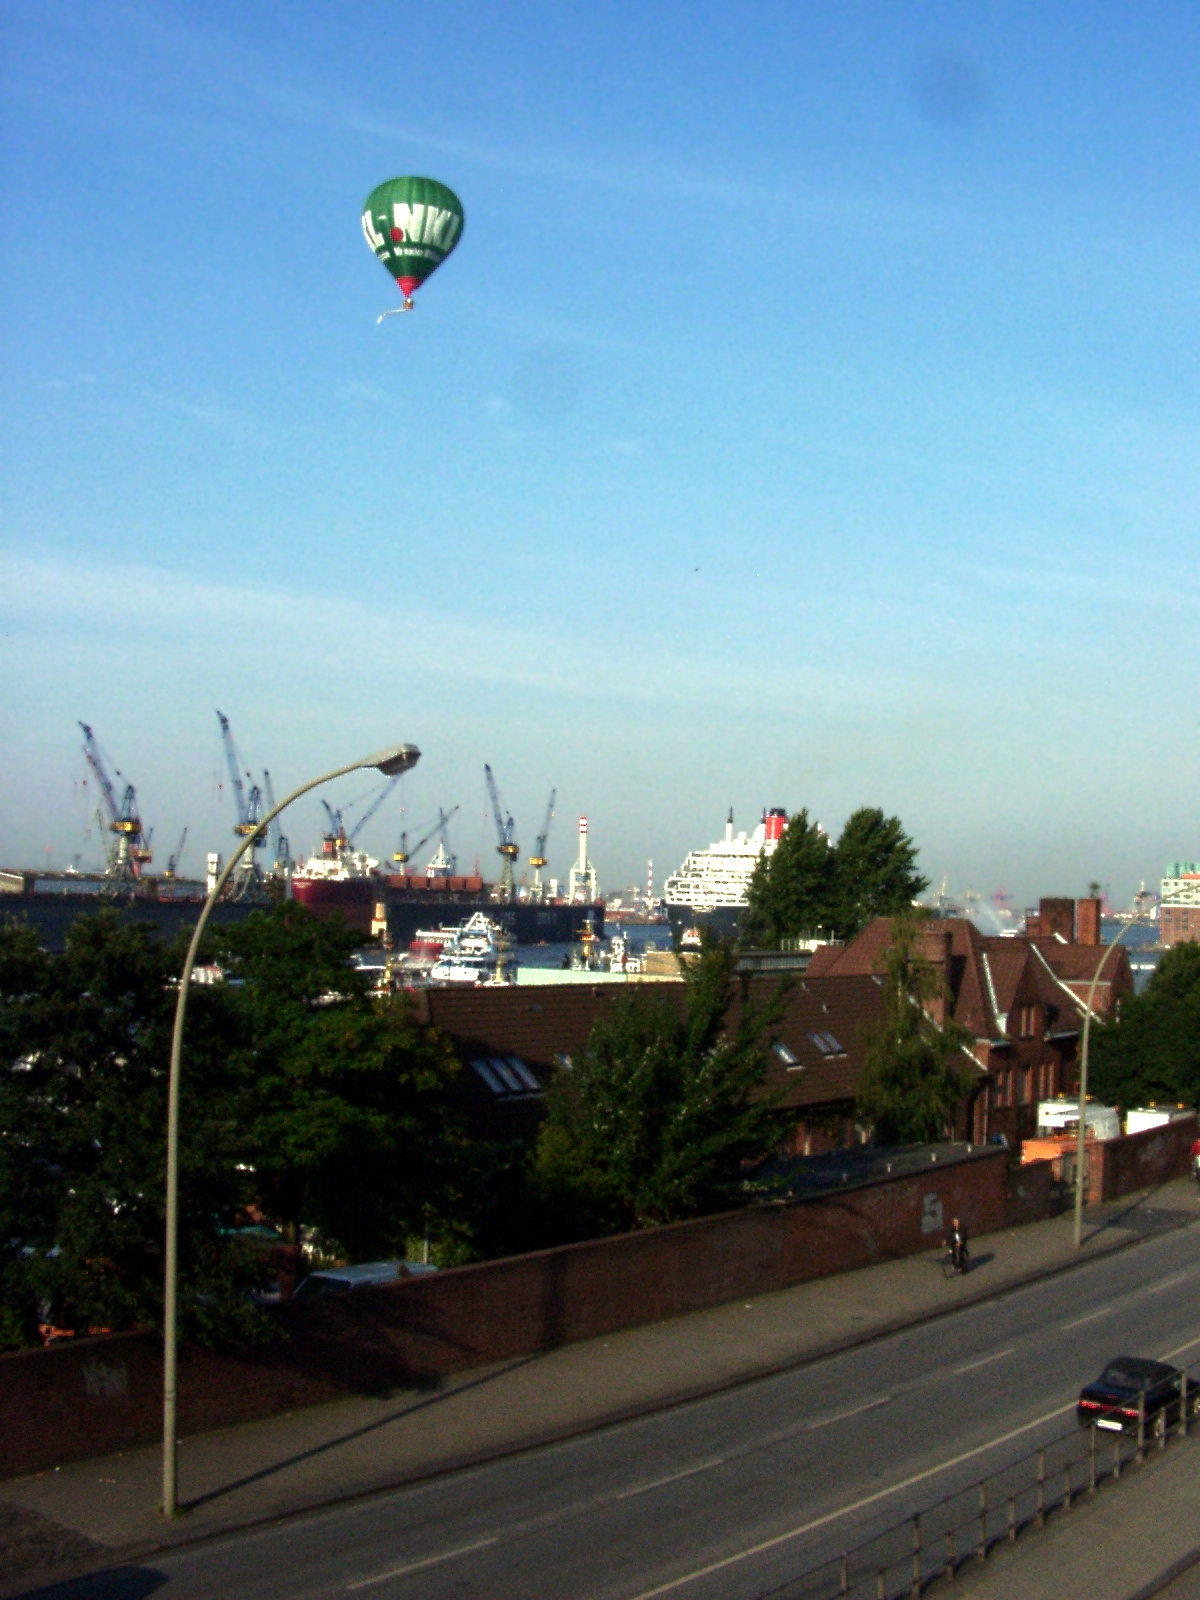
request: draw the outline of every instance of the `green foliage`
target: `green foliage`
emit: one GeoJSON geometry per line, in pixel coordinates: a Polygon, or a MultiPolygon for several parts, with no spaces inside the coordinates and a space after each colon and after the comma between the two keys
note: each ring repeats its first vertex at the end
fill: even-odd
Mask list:
{"type": "Polygon", "coordinates": [[[1101,1100],[1125,1109],[1154,1102],[1200,1106],[1200,943],[1185,942],[1165,951],[1143,994],[1123,999],[1116,1022],[1091,1026],[1089,1049],[1089,1089],[1101,1100]]]}
{"type": "MultiPolygon", "coordinates": [[[[269,1327],[249,1296],[266,1271],[262,1248],[238,1233],[248,1206],[257,1206],[295,1237],[302,1226],[319,1230],[353,1256],[388,1255],[458,1197],[449,1179],[464,1135],[452,1094],[456,1067],[445,1046],[418,1027],[409,1001],[373,1001],[348,961],[356,937],[287,903],[215,938],[234,983],[196,987],[189,997],[181,1089],[180,1146],[180,1303],[185,1333],[214,1342],[253,1342],[269,1327]]],[[[171,1036],[182,951],[110,912],[74,922],[63,955],[48,956],[25,927],[0,927],[0,1346],[32,1342],[39,1318],[76,1329],[154,1324],[161,1318],[167,1093],[171,1036]]]]}
{"type": "Polygon", "coordinates": [[[861,808],[850,815],[835,846],[803,810],[791,818],[774,853],[759,859],[749,886],[749,905],[742,924],[742,942],[753,947],[776,948],[784,938],[822,932],[848,941],[874,917],[906,913],[928,882],[915,871],[916,849],[897,817],[886,817],[880,808],[861,808]]]}
{"type": "Polygon", "coordinates": [[[465,1127],[451,1091],[458,1067],[448,1048],[418,1027],[410,999],[400,996],[381,1001],[369,997],[364,977],[347,964],[359,937],[339,924],[317,919],[292,902],[223,930],[218,945],[221,962],[240,985],[226,991],[233,1043],[232,1065],[242,1085],[241,1122],[254,1156],[255,1184],[263,1208],[294,1241],[302,1224],[333,1237],[351,1258],[382,1256],[403,1249],[407,1236],[422,1229],[450,1196],[451,1168],[466,1144],[465,1127]]]}
{"type": "Polygon", "coordinates": [[[881,916],[901,916],[909,912],[916,897],[928,886],[927,880],[915,871],[916,849],[897,817],[886,817],[880,808],[860,808],[847,819],[835,849],[835,902],[832,924],[843,941],[853,938],[871,919],[881,916]]]}
{"type": "Polygon", "coordinates": [[[835,859],[828,838],[815,821],[810,821],[806,809],[791,817],[773,854],[759,857],[748,890],[748,907],[741,924],[742,943],[756,948],[777,948],[782,937],[816,933],[818,929],[833,931],[836,900],[835,859]]]}
{"type": "Polygon", "coordinates": [[[533,1183],[544,1204],[552,1208],[562,1235],[580,1237],[674,1220],[711,1209],[746,1161],[761,1158],[777,1144],[781,1127],[777,1106],[761,1093],[766,1069],[767,1031],[779,1012],[745,1004],[732,1032],[725,1026],[733,992],[735,953],[727,946],[708,944],[688,976],[683,1009],[669,998],[640,987],[620,998],[594,1029],[585,1055],[552,1084],[537,1149],[533,1183]]]}
{"type": "Polygon", "coordinates": [[[939,997],[941,980],[935,969],[915,952],[915,919],[896,918],[886,960],[884,1019],[869,1043],[855,1098],[857,1116],[873,1127],[876,1144],[929,1143],[944,1138],[965,1095],[975,1081],[961,1053],[969,1035],[951,1021],[939,1027],[928,1017],[923,1004],[939,997]]]}
{"type": "MultiPolygon", "coordinates": [[[[77,920],[61,956],[47,956],[25,928],[0,928],[0,1293],[13,1327],[25,1338],[42,1314],[60,1326],[117,1328],[157,1321],[161,1303],[167,1071],[174,1000],[171,985],[181,961],[145,927],[121,925],[112,912],[77,920]]],[[[196,1063],[184,1107],[185,1142],[180,1149],[185,1199],[180,1228],[181,1281],[189,1304],[195,1268],[215,1230],[232,1223],[243,1195],[236,1160],[236,1115],[217,1059],[207,1053],[196,1063]]]]}

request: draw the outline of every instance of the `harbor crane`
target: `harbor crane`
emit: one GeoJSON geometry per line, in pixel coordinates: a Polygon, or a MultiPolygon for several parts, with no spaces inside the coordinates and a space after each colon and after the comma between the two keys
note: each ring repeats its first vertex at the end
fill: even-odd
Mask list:
{"type": "Polygon", "coordinates": [[[255,855],[266,845],[266,832],[261,826],[263,812],[261,788],[252,781],[248,793],[242,781],[239,761],[228,718],[221,711],[217,710],[224,750],[232,785],[237,816],[233,831],[239,839],[251,838],[251,845],[239,864],[228,895],[231,900],[261,900],[266,898],[263,876],[255,855]]]}
{"type": "Polygon", "coordinates": [[[328,857],[336,859],[353,847],[356,838],[366,824],[376,813],[398,783],[402,773],[397,773],[388,779],[355,823],[348,830],[345,825],[341,808],[334,809],[322,796],[322,802],[331,828],[323,839],[323,853],[328,857]]]}
{"type": "Polygon", "coordinates": [[[544,897],[544,890],[541,878],[541,869],[547,865],[546,843],[553,818],[556,798],[556,789],[552,789],[546,810],[542,829],[537,838],[535,850],[529,859],[529,864],[534,868],[534,877],[530,893],[530,898],[540,903],[544,897]]]}
{"type": "MultiPolygon", "coordinates": [[[[84,738],[84,754],[101,790],[103,805],[102,819],[114,838],[107,852],[103,892],[111,894],[131,890],[140,878],[143,869],[152,859],[149,836],[143,832],[134,785],[127,782],[119,802],[91,726],[79,722],[84,738]]],[[[117,778],[123,777],[115,768],[117,778]]]]}
{"type": "MultiPolygon", "coordinates": [[[[457,805],[447,814],[439,807],[438,820],[410,850],[407,845],[407,832],[401,832],[400,847],[393,855],[393,861],[403,866],[414,856],[438,833],[442,835],[441,853],[445,856],[446,825],[459,809],[457,805]]],[[[454,864],[454,857],[450,857],[448,862],[451,872],[454,864]]]]}
{"type": "Polygon", "coordinates": [[[188,833],[188,828],[186,825],[183,829],[177,845],[168,860],[162,876],[167,879],[174,880],[177,874],[178,864],[185,845],[188,833]]]}
{"type": "MultiPolygon", "coordinates": [[[[288,837],[283,833],[281,823],[278,816],[271,825],[270,835],[272,843],[272,870],[276,876],[286,878],[291,872],[293,865],[288,837]]],[[[263,791],[269,813],[275,810],[275,795],[269,770],[263,769],[263,791]]]]}
{"type": "Polygon", "coordinates": [[[515,898],[514,863],[520,851],[515,838],[515,826],[511,814],[505,815],[490,765],[485,763],[485,776],[499,842],[497,848],[503,863],[500,880],[497,886],[496,899],[511,903],[515,898]]]}

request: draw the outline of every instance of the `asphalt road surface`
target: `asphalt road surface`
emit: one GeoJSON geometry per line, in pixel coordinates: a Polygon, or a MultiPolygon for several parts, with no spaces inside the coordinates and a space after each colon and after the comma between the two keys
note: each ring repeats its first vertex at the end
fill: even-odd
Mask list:
{"type": "Polygon", "coordinates": [[[1116,1353],[1137,1353],[1187,1363],[1200,1361],[1200,1239],[1185,1229],[894,1336],[719,1395],[518,1457],[164,1556],[122,1590],[72,1585],[41,1592],[48,1596],[151,1595],[177,1600],[223,1595],[235,1600],[340,1596],[353,1600],[645,1600],[664,1594],[684,1600],[748,1600],[988,1474],[1072,1427],[1076,1392],[1116,1353]]]}

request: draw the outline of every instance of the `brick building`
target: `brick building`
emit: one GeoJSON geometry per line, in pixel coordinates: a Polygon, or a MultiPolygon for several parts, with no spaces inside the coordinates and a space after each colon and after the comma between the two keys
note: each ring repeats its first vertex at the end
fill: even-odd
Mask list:
{"type": "MultiPolygon", "coordinates": [[[[967,919],[935,919],[918,925],[919,950],[941,975],[947,1000],[929,1007],[935,1022],[950,1018],[970,1034],[969,1062],[977,1078],[954,1132],[979,1144],[1001,1134],[1012,1144],[1035,1133],[1037,1102],[1076,1090],[1078,1045],[1086,999],[1101,958],[1098,902],[1043,902],[1036,937],[986,937],[967,919]],[[1079,930],[1092,943],[1075,942],[1079,930]]],[[[871,1036],[883,1018],[882,975],[892,927],[890,919],[876,919],[851,944],[819,947],[803,975],[740,974],[730,1025],[746,997],[764,1001],[784,982],[783,1012],[771,1030],[768,1088],[780,1093],[791,1122],[782,1147],[790,1155],[816,1154],[858,1142],[864,1135],[855,1118],[855,1092],[871,1036]]],[[[593,1026],[629,988],[625,986],[574,985],[421,990],[416,997],[419,1017],[444,1032],[464,1065],[464,1082],[482,1132],[530,1134],[540,1119],[545,1085],[585,1049],[593,1026]]],[[[1095,1015],[1105,1015],[1133,985],[1127,953],[1121,945],[1107,956],[1094,998],[1095,1015]]],[[[651,993],[683,1008],[684,983],[656,983],[651,993]]]]}
{"type": "Polygon", "coordinates": [[[1166,948],[1182,942],[1200,940],[1200,862],[1173,862],[1168,865],[1166,874],[1161,881],[1159,942],[1166,948]]]}
{"type": "MultiPolygon", "coordinates": [[[[1077,1056],[1088,988],[1100,959],[1098,902],[1091,902],[1078,920],[1073,902],[1042,902],[1045,932],[1035,937],[987,937],[966,919],[937,919],[918,925],[918,950],[941,976],[946,999],[928,1008],[935,1021],[948,1017],[970,1034],[969,1054],[979,1072],[979,1085],[966,1103],[957,1133],[980,1143],[1002,1134],[1012,1144],[1035,1133],[1037,1101],[1073,1092],[1077,1083],[1077,1056]],[[1084,945],[1065,941],[1063,907],[1070,907],[1070,934],[1080,927],[1097,943],[1084,945]]],[[[809,969],[810,981],[820,977],[883,972],[892,934],[891,919],[876,919],[849,945],[827,947],[815,953],[809,969]]],[[[1106,961],[1103,983],[1097,985],[1095,1012],[1099,1015],[1133,987],[1127,954],[1120,946],[1106,961]]]]}

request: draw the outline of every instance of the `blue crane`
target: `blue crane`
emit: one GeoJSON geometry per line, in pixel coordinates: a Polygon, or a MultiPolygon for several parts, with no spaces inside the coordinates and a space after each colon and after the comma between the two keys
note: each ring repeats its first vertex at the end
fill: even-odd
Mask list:
{"type": "Polygon", "coordinates": [[[84,755],[101,789],[106,826],[114,837],[107,854],[105,877],[105,892],[115,892],[122,888],[131,888],[141,876],[142,868],[151,861],[150,838],[142,829],[134,784],[126,782],[122,796],[119,802],[92,728],[84,722],[79,722],[84,738],[84,755]]]}
{"type": "Polygon", "coordinates": [[[498,898],[510,901],[515,898],[514,863],[519,853],[519,847],[516,841],[514,822],[511,814],[505,815],[490,765],[485,763],[485,776],[498,838],[497,852],[501,855],[503,863],[500,882],[498,886],[498,898]]]}

